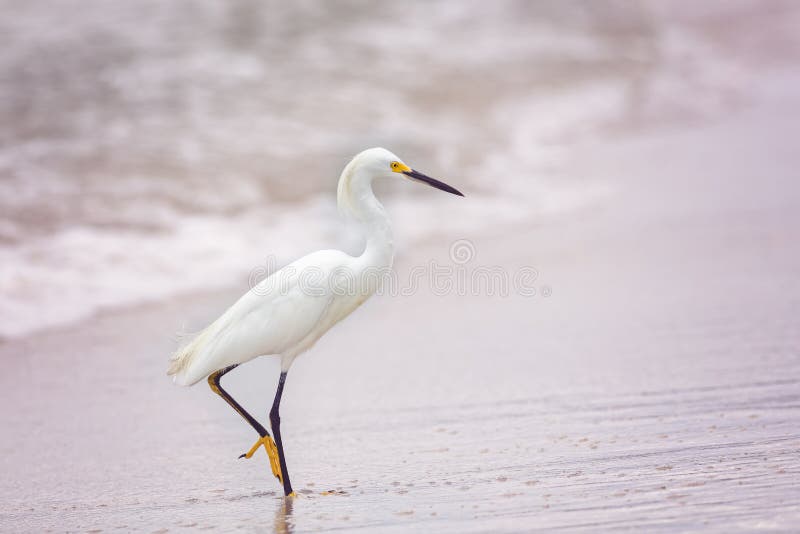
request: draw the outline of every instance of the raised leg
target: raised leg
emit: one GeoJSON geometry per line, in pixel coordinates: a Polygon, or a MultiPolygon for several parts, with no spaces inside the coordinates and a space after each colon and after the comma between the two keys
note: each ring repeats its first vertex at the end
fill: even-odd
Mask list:
{"type": "Polygon", "coordinates": [[[208,376],[208,381],[209,385],[212,390],[221,397],[256,430],[260,437],[249,451],[243,454],[238,458],[251,458],[258,448],[263,445],[269,457],[271,469],[274,475],[282,482],[282,474],[276,445],[268,431],[254,418],[229,394],[223,389],[220,383],[221,377],[230,371],[237,367],[237,365],[232,365],[215,372],[208,376]]]}
{"type": "Polygon", "coordinates": [[[281,473],[283,474],[282,480],[284,488],[285,495],[290,497],[294,495],[291,485],[286,464],[280,429],[280,421],[279,408],[285,382],[287,373],[283,371],[280,375],[277,389],[272,408],[269,415],[272,428],[276,442],[279,461],[281,473]]]}

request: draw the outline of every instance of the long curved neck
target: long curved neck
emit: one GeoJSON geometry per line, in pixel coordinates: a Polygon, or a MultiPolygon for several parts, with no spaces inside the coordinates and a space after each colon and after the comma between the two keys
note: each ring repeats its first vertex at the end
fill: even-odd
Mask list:
{"type": "Polygon", "coordinates": [[[361,171],[356,171],[346,168],[340,179],[338,195],[338,202],[340,209],[358,221],[366,238],[366,245],[364,251],[359,258],[363,260],[370,266],[391,266],[393,260],[394,248],[393,234],[390,221],[384,208],[375,196],[372,190],[372,177],[361,171]]]}

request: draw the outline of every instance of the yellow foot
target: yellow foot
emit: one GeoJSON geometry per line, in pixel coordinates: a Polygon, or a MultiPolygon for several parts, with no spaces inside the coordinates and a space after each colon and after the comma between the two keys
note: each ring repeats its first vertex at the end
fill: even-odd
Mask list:
{"type": "Polygon", "coordinates": [[[263,445],[268,455],[272,472],[275,477],[282,483],[282,476],[278,454],[277,447],[272,437],[268,435],[259,438],[247,453],[242,454],[239,458],[251,458],[261,445],[263,445]]]}

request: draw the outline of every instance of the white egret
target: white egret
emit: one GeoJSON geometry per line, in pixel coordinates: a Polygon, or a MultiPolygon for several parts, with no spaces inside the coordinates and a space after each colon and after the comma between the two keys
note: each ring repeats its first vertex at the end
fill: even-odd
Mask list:
{"type": "Polygon", "coordinates": [[[279,407],[288,371],[295,358],[308,349],[326,332],[353,311],[377,290],[378,277],[368,274],[391,267],[394,250],[391,226],[385,210],[373,193],[371,184],[375,178],[405,177],[463,197],[458,190],[412,169],[387,149],[373,148],[361,152],[343,169],[338,184],[337,200],[340,210],[357,221],[366,237],[366,245],[362,255],[354,257],[337,250],[323,250],[310,254],[275,272],[244,295],[221,316],[172,356],[168,372],[179,385],[192,385],[206,377],[212,390],[219,395],[258,432],[259,438],[250,450],[240,457],[250,458],[261,445],[265,446],[273,473],[283,485],[285,496],[294,495],[288,473],[280,429],[279,407]],[[281,359],[281,372],[269,418],[274,437],[224,390],[220,383],[221,377],[239,365],[262,355],[278,355],[281,359]],[[336,283],[344,275],[347,279],[346,291],[336,283]]]}

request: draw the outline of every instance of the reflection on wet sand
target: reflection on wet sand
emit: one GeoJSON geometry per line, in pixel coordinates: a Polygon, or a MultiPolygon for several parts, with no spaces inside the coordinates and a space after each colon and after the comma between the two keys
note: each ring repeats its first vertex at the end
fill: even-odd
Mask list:
{"type": "Polygon", "coordinates": [[[292,514],[294,497],[283,497],[280,505],[276,509],[273,525],[275,534],[290,534],[294,531],[293,527],[292,514]]]}

